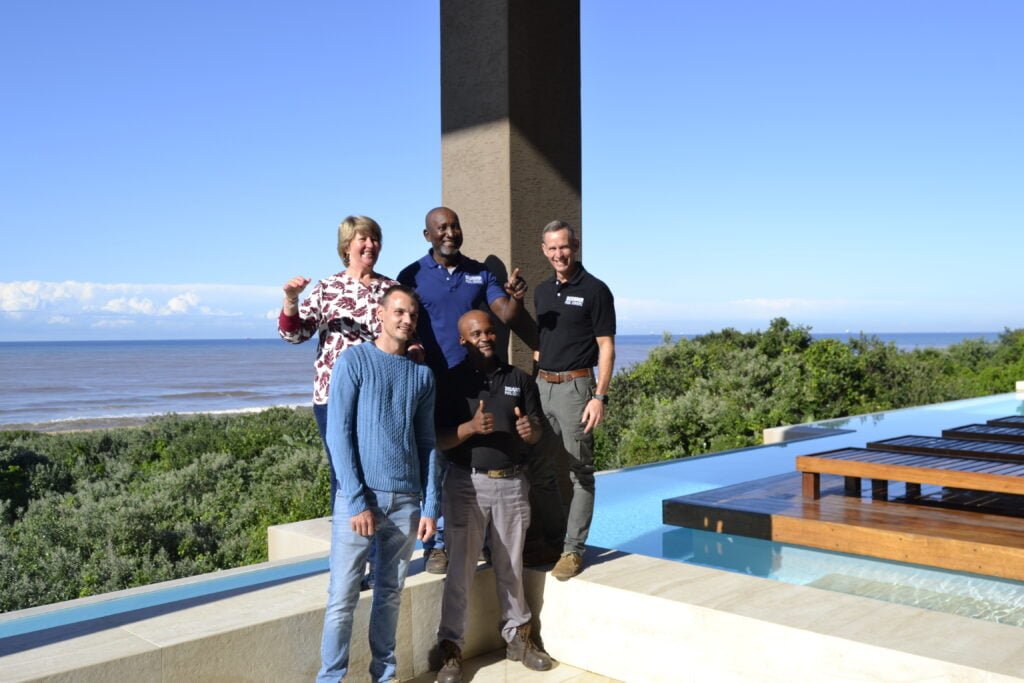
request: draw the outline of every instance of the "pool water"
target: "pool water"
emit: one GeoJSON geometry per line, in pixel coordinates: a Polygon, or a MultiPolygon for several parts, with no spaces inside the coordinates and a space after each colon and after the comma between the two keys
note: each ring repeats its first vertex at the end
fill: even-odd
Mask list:
{"type": "Polygon", "coordinates": [[[588,543],[597,546],[744,573],[794,584],[805,585],[1024,627],[1024,583],[838,553],[732,535],[710,533],[662,524],[662,500],[793,471],[795,457],[837,448],[861,446],[870,441],[910,434],[938,436],[943,429],[1013,414],[1024,414],[1024,401],[1015,394],[994,396],[821,422],[815,425],[842,430],[832,436],[754,448],[598,474],[595,516],[588,543]]]}

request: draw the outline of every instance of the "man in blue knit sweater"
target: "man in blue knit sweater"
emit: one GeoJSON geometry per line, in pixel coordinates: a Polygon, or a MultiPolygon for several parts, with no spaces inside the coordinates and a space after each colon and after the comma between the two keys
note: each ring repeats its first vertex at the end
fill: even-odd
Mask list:
{"type": "Polygon", "coordinates": [[[371,655],[370,674],[375,683],[396,681],[395,641],[401,594],[415,540],[426,540],[435,532],[440,492],[435,447],[434,414],[435,384],[431,370],[406,358],[407,347],[415,332],[419,308],[415,293],[407,287],[393,287],[382,297],[377,313],[383,329],[374,343],[360,344],[343,352],[334,367],[328,403],[327,442],[339,483],[332,524],[329,589],[321,649],[322,664],[317,681],[340,681],[348,672],[350,636],[360,584],[372,538],[377,540],[377,565],[369,629],[371,655]]]}

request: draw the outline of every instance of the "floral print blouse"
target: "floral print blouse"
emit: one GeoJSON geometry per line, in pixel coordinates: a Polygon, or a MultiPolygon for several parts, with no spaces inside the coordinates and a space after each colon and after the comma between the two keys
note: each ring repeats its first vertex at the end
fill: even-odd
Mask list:
{"type": "Polygon", "coordinates": [[[317,282],[306,299],[301,302],[296,315],[288,316],[282,312],[279,318],[278,330],[281,337],[289,343],[299,344],[317,335],[318,339],[317,358],[314,365],[315,370],[313,404],[327,404],[331,374],[335,359],[349,347],[374,340],[380,332],[380,323],[376,317],[377,304],[387,290],[399,283],[374,272],[368,286],[344,273],[340,272],[317,282]]]}

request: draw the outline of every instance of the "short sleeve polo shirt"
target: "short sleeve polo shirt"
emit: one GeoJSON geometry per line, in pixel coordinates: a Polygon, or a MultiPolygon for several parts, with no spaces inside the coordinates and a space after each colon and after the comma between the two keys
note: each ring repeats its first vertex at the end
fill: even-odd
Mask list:
{"type": "Polygon", "coordinates": [[[615,336],[616,324],[613,295],[604,282],[589,274],[579,262],[577,271],[566,283],[560,283],[554,275],[539,284],[534,292],[539,336],[540,369],[557,372],[595,367],[599,355],[596,337],[615,336]]]}
{"type": "Polygon", "coordinates": [[[522,414],[541,420],[541,409],[537,385],[528,374],[510,365],[501,364],[491,373],[487,374],[476,371],[467,360],[447,371],[438,383],[439,391],[436,407],[437,430],[451,429],[470,420],[479,407],[480,401],[484,401],[484,410],[494,415],[494,430],[491,434],[474,436],[445,453],[449,460],[457,465],[485,469],[505,469],[523,462],[526,451],[525,443],[519,436],[515,426],[516,418],[514,410],[517,406],[522,414]]]}
{"type": "Polygon", "coordinates": [[[401,271],[397,279],[401,284],[414,288],[422,301],[417,330],[418,336],[426,351],[428,365],[437,372],[453,367],[464,360],[466,352],[458,342],[457,322],[464,313],[477,308],[483,303],[490,304],[497,299],[507,295],[484,264],[464,256],[450,274],[446,267],[436,262],[430,249],[426,255],[401,271]]]}

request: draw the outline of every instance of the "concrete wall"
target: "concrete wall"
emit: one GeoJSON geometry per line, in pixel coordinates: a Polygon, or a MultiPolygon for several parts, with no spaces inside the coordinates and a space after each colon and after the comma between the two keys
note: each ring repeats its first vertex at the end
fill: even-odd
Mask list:
{"type": "MultiPolygon", "coordinates": [[[[442,202],[458,213],[465,233],[464,253],[487,263],[503,283],[506,272],[519,266],[531,288],[552,271],[540,252],[540,231],[551,219],[564,219],[582,232],[579,0],[549,0],[539,3],[516,0],[444,0],[441,4],[442,202]]],[[[516,342],[512,348],[512,361],[526,368],[530,354],[525,343],[516,342]]],[[[532,312],[532,294],[526,298],[532,312]]]]}

